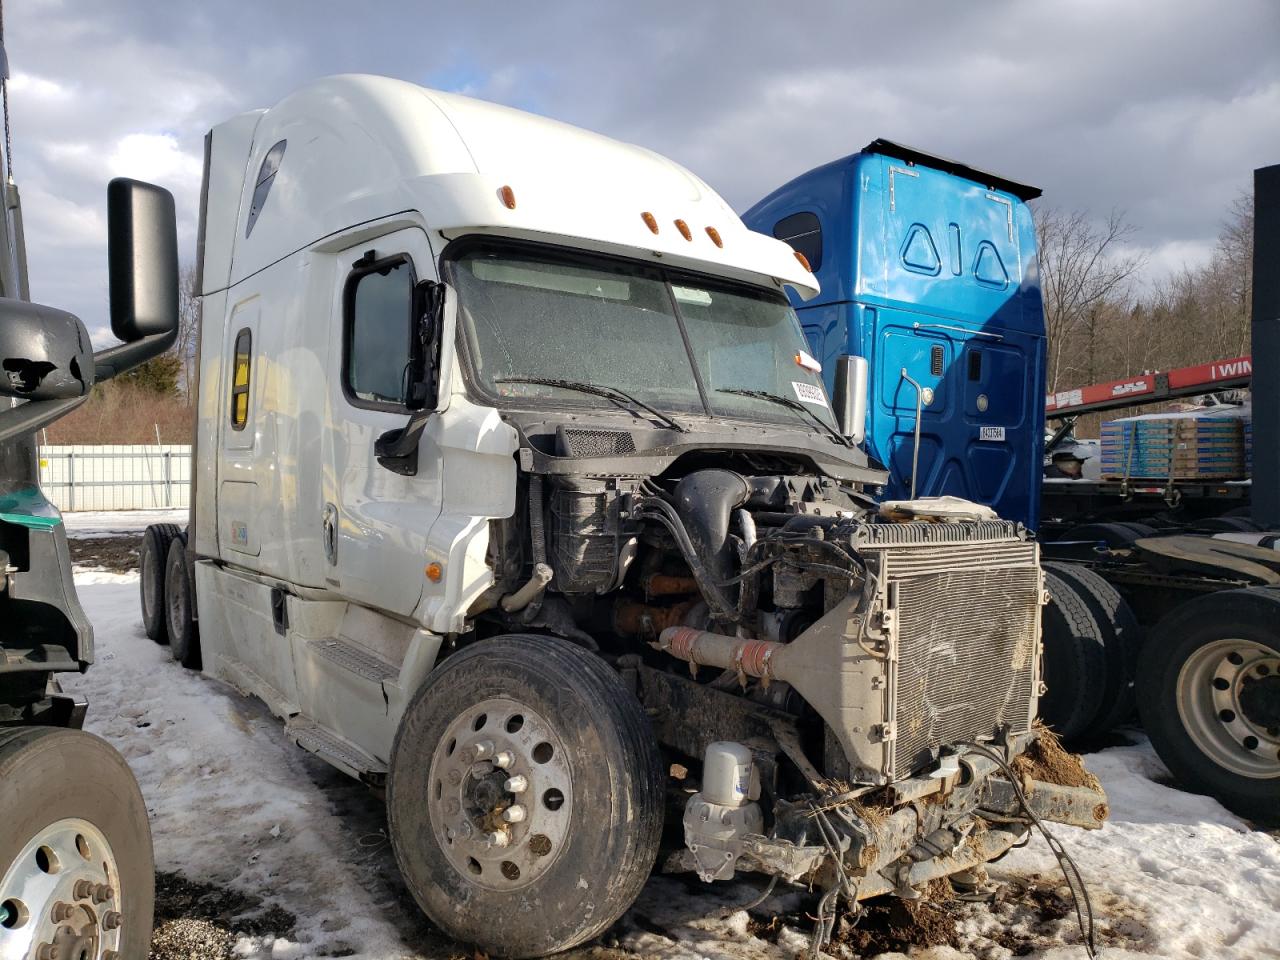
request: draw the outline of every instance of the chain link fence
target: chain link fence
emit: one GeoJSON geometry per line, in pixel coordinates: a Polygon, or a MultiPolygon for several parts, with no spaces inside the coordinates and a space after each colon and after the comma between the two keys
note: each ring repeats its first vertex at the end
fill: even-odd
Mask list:
{"type": "Polygon", "coordinates": [[[148,445],[43,445],[38,448],[40,484],[45,496],[63,511],[184,508],[188,506],[191,474],[191,446],[187,444],[152,444],[148,445]]]}

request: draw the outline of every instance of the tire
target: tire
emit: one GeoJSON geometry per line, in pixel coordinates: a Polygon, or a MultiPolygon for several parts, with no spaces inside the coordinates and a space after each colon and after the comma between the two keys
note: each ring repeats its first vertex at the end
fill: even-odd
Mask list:
{"type": "Polygon", "coordinates": [[[424,912],[444,932],[489,954],[516,958],[539,957],[581,944],[609,928],[636,899],[656,860],[663,819],[663,780],[657,744],[639,703],[612,669],[596,656],[559,638],[512,634],[481,641],[444,661],[427,679],[406,710],[393,746],[387,791],[388,818],[392,844],[405,881],[424,912]],[[476,742],[493,743],[496,757],[508,751],[516,757],[506,771],[494,767],[482,778],[468,772],[486,768],[473,754],[476,742]],[[527,820],[507,825],[492,818],[503,803],[515,803],[527,811],[527,820]],[[485,849],[479,839],[490,829],[508,831],[509,845],[485,849]],[[523,791],[503,780],[513,770],[529,779],[523,791]],[[478,825],[478,811],[488,811],[489,825],[478,825]]]}
{"type": "Polygon", "coordinates": [[[1274,588],[1254,588],[1219,592],[1188,601],[1170,612],[1155,626],[1139,658],[1136,686],[1139,713],[1155,750],[1174,776],[1190,789],[1212,795],[1243,816],[1280,823],[1280,592],[1274,588]],[[1232,653],[1242,661],[1234,664],[1232,653]]]}
{"type": "Polygon", "coordinates": [[[1084,601],[1102,631],[1107,660],[1107,673],[1102,703],[1098,715],[1083,736],[1087,738],[1102,736],[1132,716],[1136,705],[1133,692],[1133,680],[1142,639],[1141,628],[1130,606],[1114,587],[1092,569],[1078,564],[1049,562],[1044,566],[1069,583],[1084,601]]]}
{"type": "Polygon", "coordinates": [[[1077,741],[1086,735],[1100,712],[1103,702],[1107,673],[1107,658],[1103,631],[1084,600],[1069,582],[1050,569],[1045,571],[1045,582],[1051,601],[1042,611],[1043,674],[1046,690],[1039,703],[1039,717],[1065,741],[1077,741]]]}
{"type": "Polygon", "coordinates": [[[171,541],[165,567],[165,608],[166,628],[172,658],[188,669],[200,670],[201,666],[201,656],[197,624],[193,617],[193,584],[189,573],[186,555],[186,537],[181,535],[171,541]]]}
{"type": "Polygon", "coordinates": [[[1191,525],[1191,529],[1198,532],[1213,533],[1225,532],[1230,533],[1250,533],[1261,532],[1257,524],[1249,517],[1224,515],[1219,517],[1206,518],[1191,525]]]}
{"type": "Polygon", "coordinates": [[[59,957],[77,957],[95,933],[101,950],[114,950],[121,957],[144,957],[148,954],[154,910],[154,862],[146,807],[136,782],[121,756],[101,739],[75,729],[31,727],[0,731],[0,857],[0,905],[13,927],[2,931],[4,946],[16,956],[35,957],[40,943],[57,943],[59,957]],[[55,903],[71,904],[72,914],[55,923],[52,914],[55,903]],[[77,897],[74,888],[87,880],[95,892],[77,897]],[[111,913],[119,914],[120,926],[108,930],[111,913]],[[57,885],[41,882],[45,874],[54,876],[57,885]],[[23,890],[23,877],[37,880],[23,890]]]}
{"type": "Polygon", "coordinates": [[[181,535],[181,529],[175,524],[156,524],[146,527],[139,556],[140,594],[144,629],[148,637],[157,644],[168,644],[168,637],[165,612],[165,568],[169,549],[173,540],[181,535]]]}
{"type": "Polygon", "coordinates": [[[1112,549],[1127,547],[1136,540],[1154,533],[1154,529],[1144,524],[1122,522],[1112,523],[1093,523],[1080,525],[1070,529],[1062,536],[1056,539],[1060,542],[1081,541],[1103,541],[1112,549]]]}

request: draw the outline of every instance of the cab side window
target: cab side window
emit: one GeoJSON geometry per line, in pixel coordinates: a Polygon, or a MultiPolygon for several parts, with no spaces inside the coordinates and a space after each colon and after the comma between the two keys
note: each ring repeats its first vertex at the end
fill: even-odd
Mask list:
{"type": "Polygon", "coordinates": [[[412,263],[404,254],[377,260],[368,254],[356,266],[347,282],[344,299],[344,328],[343,384],[347,396],[354,405],[381,408],[402,408],[405,402],[407,370],[410,357],[414,279],[412,263]]]}
{"type": "Polygon", "coordinates": [[[231,400],[230,421],[233,429],[239,431],[244,429],[248,421],[250,390],[252,334],[247,327],[238,332],[235,340],[232,370],[233,376],[231,391],[231,400]]]}
{"type": "Polygon", "coordinates": [[[817,215],[811,212],[800,212],[784,218],[775,224],[773,231],[774,237],[786,242],[805,257],[813,271],[817,271],[821,268],[823,251],[821,223],[817,215]]]}

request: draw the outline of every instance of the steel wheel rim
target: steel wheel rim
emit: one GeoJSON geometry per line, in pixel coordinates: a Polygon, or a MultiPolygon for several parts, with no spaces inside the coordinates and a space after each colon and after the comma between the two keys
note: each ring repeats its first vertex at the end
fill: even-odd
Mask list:
{"type": "Polygon", "coordinates": [[[1280,722],[1259,710],[1256,698],[1251,698],[1251,688],[1260,683],[1280,684],[1280,654],[1260,644],[1241,639],[1222,639],[1198,648],[1183,664],[1177,680],[1177,706],[1180,719],[1195,745],[1214,762],[1232,773],[1253,779],[1280,779],[1280,722]]]}
{"type": "Polygon", "coordinates": [[[510,698],[489,698],[464,711],[450,725],[433,754],[429,770],[429,816],[436,841],[449,864],[468,882],[489,889],[508,892],[535,882],[558,859],[567,844],[574,802],[570,757],[558,732],[536,711],[510,698]]]}
{"type": "Polygon", "coordinates": [[[116,960],[124,933],[125,903],[115,856],[103,833],[87,821],[70,817],[50,824],[30,839],[0,879],[0,960],[21,960],[50,956],[54,947],[59,960],[116,960]]]}
{"type": "Polygon", "coordinates": [[[185,619],[184,594],[180,592],[183,586],[178,579],[180,575],[184,577],[185,573],[174,568],[170,568],[166,565],[165,591],[166,595],[166,601],[164,613],[166,623],[171,641],[180,636],[185,619]]]}
{"type": "Polygon", "coordinates": [[[143,604],[148,615],[153,615],[156,608],[156,592],[154,583],[156,570],[156,558],[153,550],[144,551],[143,567],[141,579],[143,604]]]}

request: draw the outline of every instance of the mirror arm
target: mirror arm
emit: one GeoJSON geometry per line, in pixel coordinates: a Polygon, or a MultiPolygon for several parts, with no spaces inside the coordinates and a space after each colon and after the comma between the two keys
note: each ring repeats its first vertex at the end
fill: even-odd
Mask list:
{"type": "Polygon", "coordinates": [[[0,410],[0,443],[6,443],[22,436],[31,434],[69,413],[87,400],[89,395],[87,394],[78,397],[48,400],[30,400],[11,408],[0,410]]]}
{"type": "Polygon", "coordinates": [[[133,342],[116,345],[94,354],[96,381],[101,382],[127,371],[165,352],[177,341],[176,323],[174,329],[164,333],[154,334],[133,342]]]}
{"type": "Polygon", "coordinates": [[[413,476],[417,475],[419,445],[421,436],[428,421],[434,410],[423,409],[414,412],[404,427],[388,431],[379,436],[375,442],[374,452],[379,464],[395,473],[405,476],[413,476]]]}

